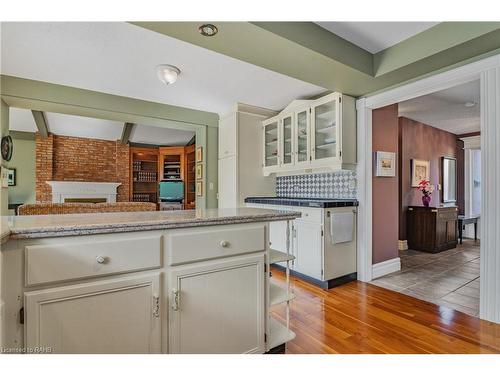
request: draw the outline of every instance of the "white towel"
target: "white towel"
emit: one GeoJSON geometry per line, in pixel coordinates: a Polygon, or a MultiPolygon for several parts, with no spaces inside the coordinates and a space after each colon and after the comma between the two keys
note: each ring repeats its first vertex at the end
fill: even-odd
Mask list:
{"type": "Polygon", "coordinates": [[[349,212],[335,213],[331,212],[330,228],[330,232],[331,236],[332,244],[335,244],[353,241],[354,233],[354,212],[349,212]]]}

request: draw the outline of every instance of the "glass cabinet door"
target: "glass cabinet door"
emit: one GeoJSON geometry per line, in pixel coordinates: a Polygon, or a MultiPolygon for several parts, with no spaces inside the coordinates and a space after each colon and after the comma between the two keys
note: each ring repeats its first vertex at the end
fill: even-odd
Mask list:
{"type": "Polygon", "coordinates": [[[268,124],[264,125],[264,167],[278,166],[278,119],[268,124]]]}
{"type": "Polygon", "coordinates": [[[297,123],[296,146],[296,163],[301,163],[309,161],[309,121],[308,110],[306,109],[297,113],[296,118],[297,123]]]}
{"type": "Polygon", "coordinates": [[[335,98],[331,100],[313,107],[313,116],[314,132],[313,136],[314,144],[312,148],[313,155],[313,159],[318,160],[337,157],[338,151],[337,136],[338,132],[337,125],[337,100],[335,98]]]}
{"type": "Polygon", "coordinates": [[[289,165],[293,163],[293,138],[292,125],[293,115],[282,118],[282,136],[281,147],[282,151],[281,155],[282,165],[289,165]]]}

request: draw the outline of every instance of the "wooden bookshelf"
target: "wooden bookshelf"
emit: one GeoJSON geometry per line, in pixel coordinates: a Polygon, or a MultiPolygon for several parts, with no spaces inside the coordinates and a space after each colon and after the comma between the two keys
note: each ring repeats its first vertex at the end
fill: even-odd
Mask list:
{"type": "Polygon", "coordinates": [[[158,148],[149,148],[131,147],[130,150],[130,197],[131,201],[158,203],[158,148]]]}

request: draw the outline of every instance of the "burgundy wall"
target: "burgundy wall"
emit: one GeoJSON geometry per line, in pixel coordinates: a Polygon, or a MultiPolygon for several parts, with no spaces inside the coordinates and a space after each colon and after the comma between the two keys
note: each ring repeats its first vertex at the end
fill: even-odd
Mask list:
{"type": "MultiPolygon", "coordinates": [[[[432,195],[431,205],[439,205],[441,202],[441,191],[438,191],[437,185],[442,184],[441,177],[441,157],[446,156],[458,159],[457,167],[458,177],[463,176],[463,157],[460,161],[461,154],[458,152],[459,145],[456,144],[458,140],[456,135],[427,125],[404,117],[399,117],[399,150],[400,162],[399,166],[400,186],[399,235],[399,239],[406,239],[406,215],[407,207],[411,205],[422,205],[421,194],[417,189],[411,187],[411,159],[430,160],[430,183],[435,186],[435,190],[432,195]]],[[[457,189],[457,197],[463,196],[463,185],[457,189]]],[[[459,202],[463,202],[463,198],[459,198],[459,202]]]]}
{"type": "MultiPolygon", "coordinates": [[[[372,263],[374,264],[398,257],[398,212],[399,208],[398,191],[398,179],[396,170],[396,177],[376,177],[374,172],[372,181],[373,195],[373,232],[372,236],[373,246],[373,250],[372,263]]],[[[398,105],[394,104],[389,106],[373,110],[372,123],[373,130],[372,137],[372,144],[373,152],[380,151],[394,152],[398,154],[398,105]]],[[[375,166],[373,170],[375,172],[375,166]]]]}

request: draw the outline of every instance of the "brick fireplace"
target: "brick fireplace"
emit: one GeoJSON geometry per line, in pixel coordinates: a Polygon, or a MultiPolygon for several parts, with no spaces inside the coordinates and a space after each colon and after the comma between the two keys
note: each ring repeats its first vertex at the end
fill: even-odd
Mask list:
{"type": "Polygon", "coordinates": [[[53,202],[52,189],[48,181],[97,182],[118,183],[116,201],[129,201],[130,180],[129,175],[130,166],[129,145],[125,145],[117,141],[111,141],[65,136],[51,134],[46,138],[42,138],[37,132],[36,137],[36,202],[53,202]]]}

